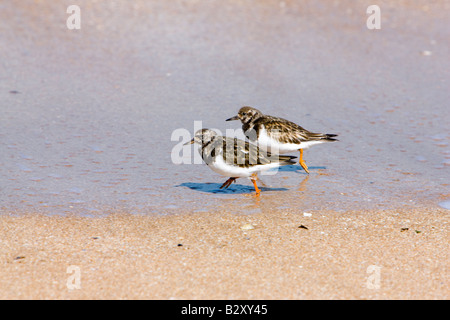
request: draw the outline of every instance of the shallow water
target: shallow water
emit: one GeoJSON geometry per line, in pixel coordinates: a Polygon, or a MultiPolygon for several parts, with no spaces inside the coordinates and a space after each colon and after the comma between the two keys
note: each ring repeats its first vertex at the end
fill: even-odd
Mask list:
{"type": "MultiPolygon", "coordinates": [[[[65,24],[67,4],[20,2],[0,2],[0,213],[29,211],[56,214],[76,213],[93,216],[119,210],[140,214],[161,214],[225,209],[235,213],[249,214],[265,208],[274,210],[288,208],[302,211],[321,210],[352,210],[414,206],[435,206],[449,200],[450,135],[449,92],[450,72],[450,2],[444,1],[431,5],[419,0],[412,5],[405,1],[380,2],[382,17],[381,30],[367,30],[366,25],[366,3],[351,1],[336,1],[329,5],[313,2],[268,1],[261,3],[234,1],[191,2],[109,1],[101,2],[77,1],[81,9],[81,30],[68,30],[65,24]],[[183,128],[193,134],[198,120],[206,127],[224,130],[240,128],[238,122],[224,122],[243,105],[253,105],[268,114],[287,118],[313,131],[339,134],[339,142],[315,146],[305,151],[305,160],[311,170],[309,177],[297,166],[283,167],[276,175],[260,176],[265,184],[260,199],[254,199],[251,182],[241,178],[227,190],[218,189],[227,178],[219,176],[202,164],[173,164],[171,150],[182,141],[172,139],[173,130],[183,128]]],[[[193,161],[197,147],[190,146],[183,159],[193,161]]]]}

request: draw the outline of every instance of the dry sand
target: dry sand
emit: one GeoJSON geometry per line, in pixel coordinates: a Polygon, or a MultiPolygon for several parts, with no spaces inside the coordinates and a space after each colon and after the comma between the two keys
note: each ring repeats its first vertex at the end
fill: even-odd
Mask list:
{"type": "Polygon", "coordinates": [[[380,1],[382,29],[368,30],[366,9],[372,2],[348,0],[324,1],[153,1],[143,0],[75,1],[81,8],[81,30],[67,30],[67,7],[74,2],[21,0],[0,3],[0,138],[0,299],[449,299],[449,263],[448,210],[435,208],[439,202],[448,200],[449,137],[448,132],[449,1],[380,1]],[[224,122],[243,105],[253,105],[267,113],[291,119],[311,130],[339,134],[340,143],[308,151],[304,157],[312,172],[309,181],[292,167],[265,181],[269,186],[255,205],[248,195],[250,183],[240,181],[223,194],[217,190],[226,179],[213,174],[206,166],[175,165],[170,154],[177,142],[170,139],[178,127],[193,134],[196,120],[211,128],[236,129],[239,124],[224,122]],[[70,289],[79,270],[79,288],[70,289]]]}
{"type": "Polygon", "coordinates": [[[119,213],[97,218],[30,215],[0,217],[1,244],[0,249],[0,298],[5,299],[449,299],[448,213],[445,209],[418,210],[334,213],[330,212],[315,212],[309,213],[286,211],[268,212],[252,215],[238,215],[225,212],[187,214],[159,217],[134,215],[119,213]],[[69,266],[79,268],[79,288],[69,289],[67,285],[77,285],[73,277],[77,272],[67,273],[69,266]],[[250,224],[254,229],[245,230],[250,224]]]}

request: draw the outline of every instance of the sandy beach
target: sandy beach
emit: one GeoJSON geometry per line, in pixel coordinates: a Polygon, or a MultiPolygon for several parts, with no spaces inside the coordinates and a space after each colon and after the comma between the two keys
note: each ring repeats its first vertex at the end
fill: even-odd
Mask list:
{"type": "Polygon", "coordinates": [[[448,214],[444,209],[422,210],[331,213],[327,212],[302,213],[287,210],[250,215],[239,215],[222,212],[153,217],[116,213],[103,218],[71,217],[53,217],[36,215],[0,216],[0,232],[2,236],[0,251],[0,299],[445,299],[449,298],[448,214]],[[71,276],[76,275],[72,266],[79,269],[79,285],[71,276]]]}
{"type": "Polygon", "coordinates": [[[172,0],[45,1],[23,0],[0,2],[0,299],[450,299],[449,266],[450,151],[449,112],[450,54],[449,1],[380,0],[381,29],[367,28],[367,8],[374,3],[363,0],[314,1],[172,0]],[[222,177],[194,158],[199,156],[194,146],[179,147],[202,127],[238,133],[240,123],[225,122],[247,104],[268,114],[289,119],[311,131],[337,134],[340,141],[307,149],[304,158],[310,170],[309,176],[297,165],[284,166],[275,175],[261,175],[261,198],[256,200],[251,182],[241,178],[225,190],[219,188],[228,177],[222,177]],[[80,8],[80,28],[68,28],[68,7],[75,4],[80,8]]]}

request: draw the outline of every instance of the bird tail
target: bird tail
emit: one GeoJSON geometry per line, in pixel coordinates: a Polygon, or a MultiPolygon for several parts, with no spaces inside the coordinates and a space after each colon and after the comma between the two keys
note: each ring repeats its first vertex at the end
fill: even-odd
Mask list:
{"type": "Polygon", "coordinates": [[[334,141],[338,141],[338,139],[334,138],[338,136],[337,134],[324,134],[322,138],[320,139],[323,140],[330,141],[330,142],[334,141]]]}
{"type": "Polygon", "coordinates": [[[295,156],[291,156],[287,155],[287,156],[278,155],[280,162],[281,165],[287,165],[296,164],[297,162],[292,159],[298,158],[295,156]]]}
{"type": "Polygon", "coordinates": [[[309,133],[307,137],[308,138],[304,140],[307,141],[331,141],[337,141],[337,139],[335,137],[339,136],[336,134],[332,134],[314,133],[309,133]]]}

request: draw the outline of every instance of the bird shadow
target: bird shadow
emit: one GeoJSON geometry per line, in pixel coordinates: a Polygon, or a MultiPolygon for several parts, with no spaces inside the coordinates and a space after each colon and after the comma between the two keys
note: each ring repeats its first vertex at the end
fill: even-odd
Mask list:
{"type": "MultiPolygon", "coordinates": [[[[254,193],[255,191],[253,187],[234,183],[226,189],[219,189],[223,184],[215,183],[204,183],[186,182],[174,187],[186,187],[192,190],[209,193],[220,194],[243,194],[254,193]]],[[[286,191],[289,189],[283,188],[260,187],[261,192],[272,191],[286,191]]]]}
{"type": "MultiPolygon", "coordinates": [[[[304,170],[300,165],[284,165],[286,166],[282,166],[275,169],[273,170],[277,170],[280,172],[297,172],[305,174],[307,174],[304,170]]],[[[318,170],[322,169],[323,170],[327,168],[324,166],[311,166],[307,168],[310,170],[318,170]]]]}

